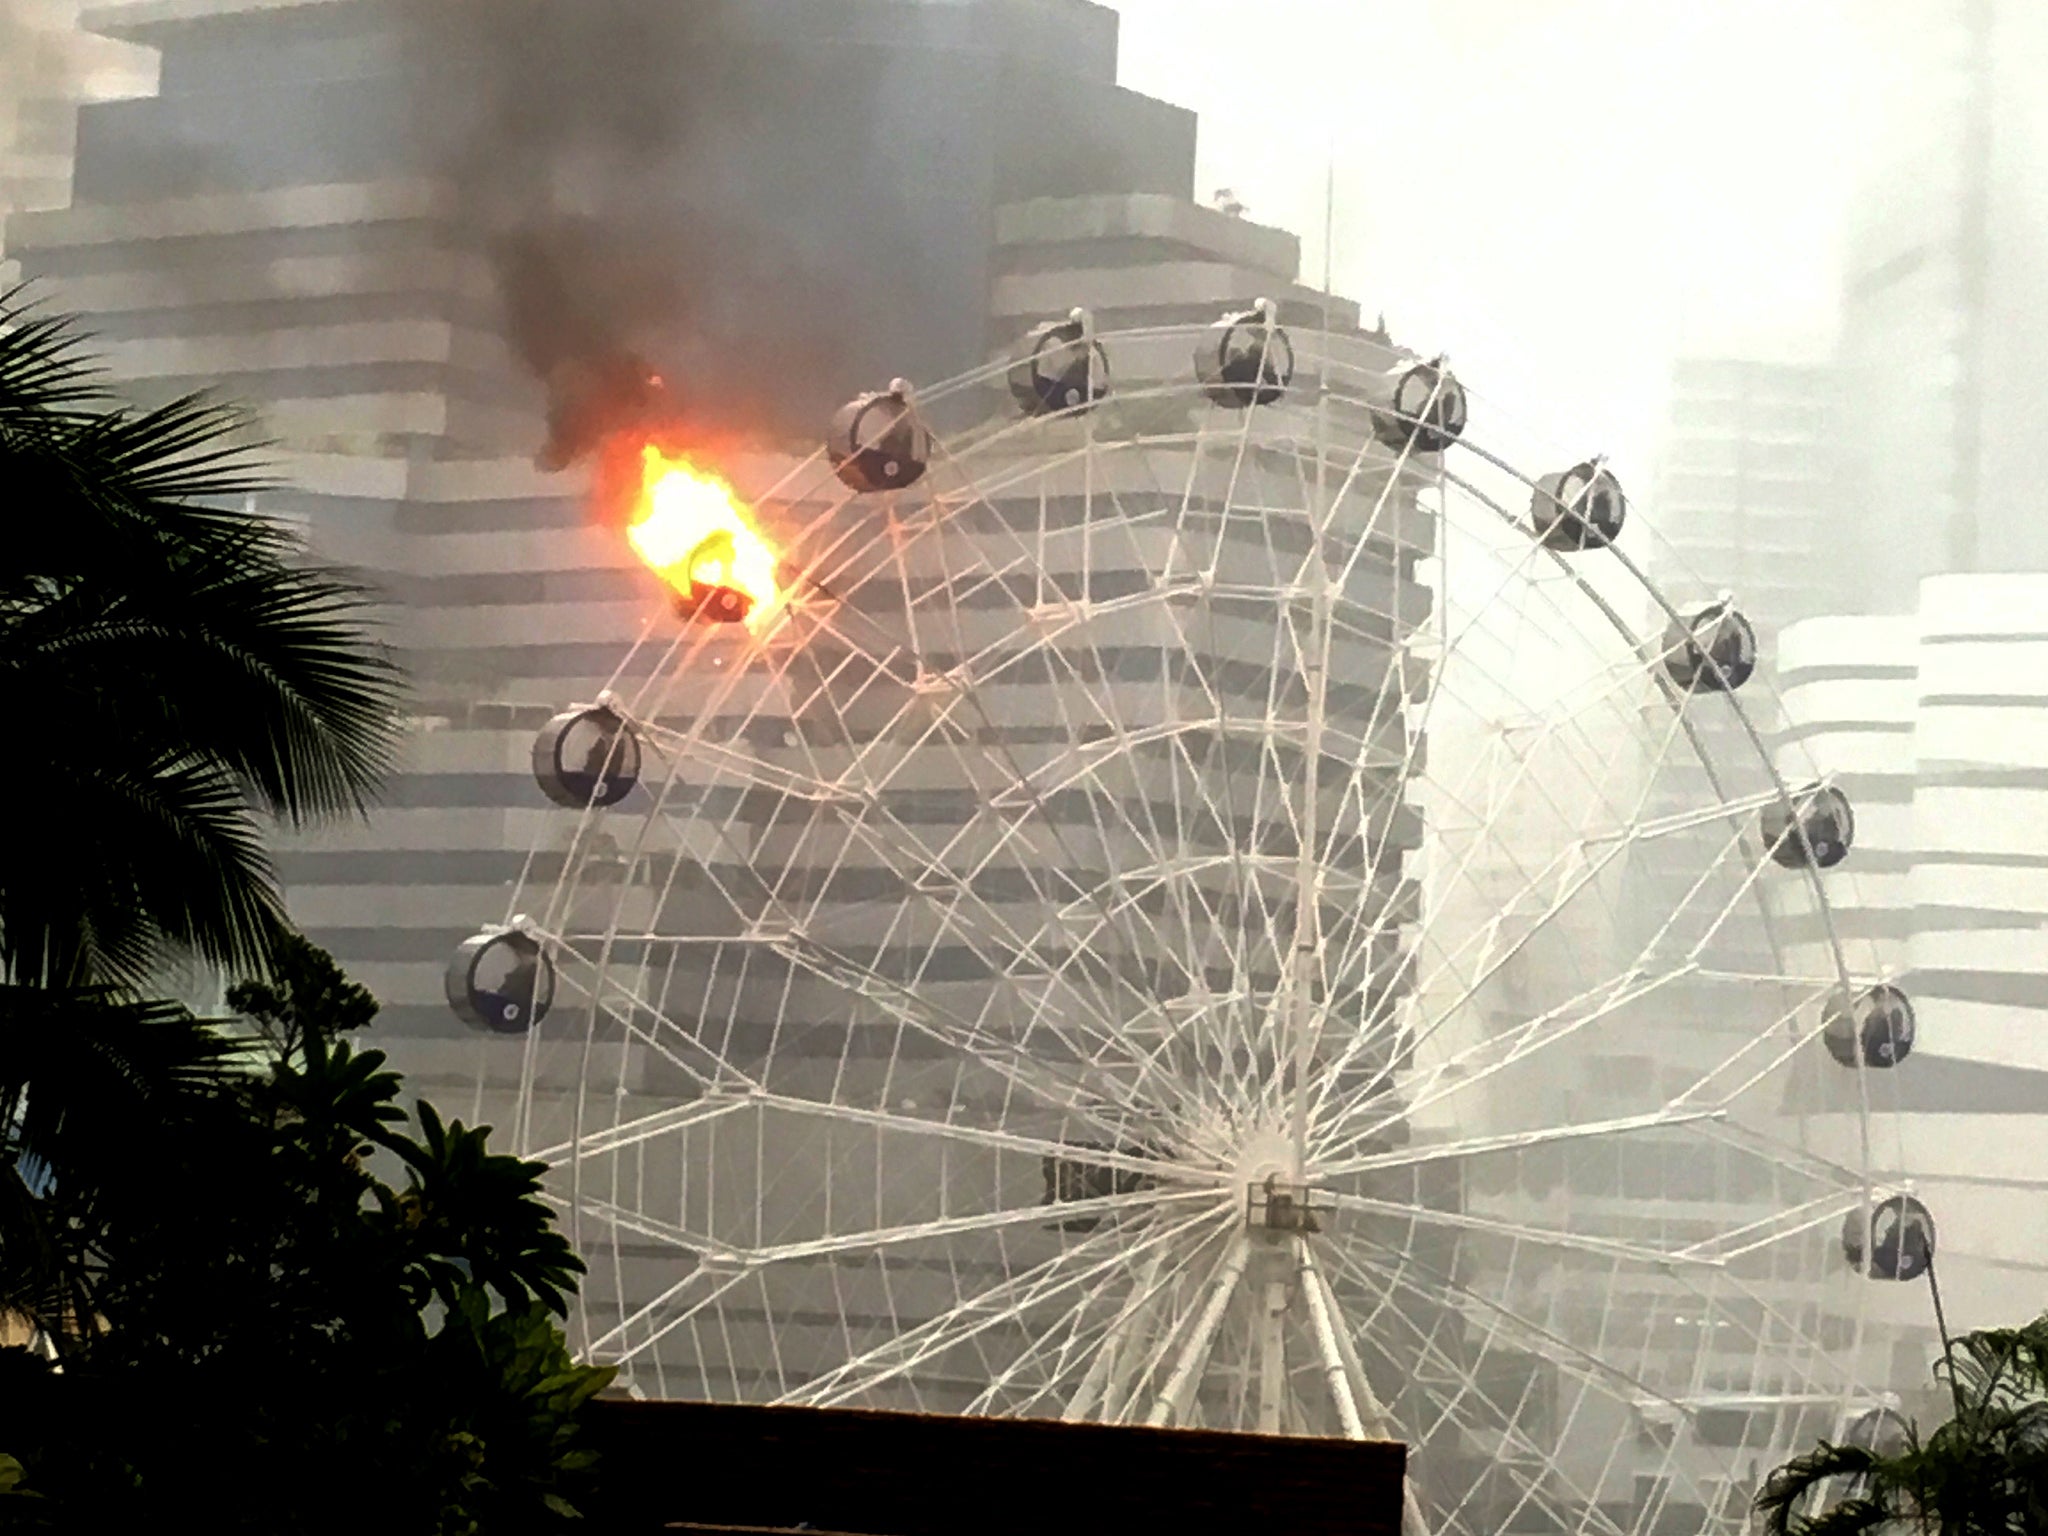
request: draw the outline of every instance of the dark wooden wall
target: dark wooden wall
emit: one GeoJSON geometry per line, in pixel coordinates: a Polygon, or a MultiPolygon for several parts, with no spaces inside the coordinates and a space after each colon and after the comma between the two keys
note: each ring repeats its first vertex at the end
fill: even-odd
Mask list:
{"type": "Polygon", "coordinates": [[[603,1454],[604,1506],[596,1530],[794,1530],[862,1536],[1398,1536],[1405,1448],[1396,1444],[1074,1424],[788,1408],[607,1400],[591,1404],[591,1435],[603,1454]]]}

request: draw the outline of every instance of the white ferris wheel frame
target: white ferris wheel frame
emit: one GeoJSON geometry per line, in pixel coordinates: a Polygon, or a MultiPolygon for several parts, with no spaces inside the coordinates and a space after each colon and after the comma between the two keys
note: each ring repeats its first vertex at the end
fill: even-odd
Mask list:
{"type": "MultiPolygon", "coordinates": [[[[1737,1057],[1746,1075],[1733,1075],[1713,1093],[1681,1097],[1658,1111],[1537,1130],[1514,1130],[1390,1150],[1373,1150],[1377,1134],[1439,1097],[1463,1090],[1478,1076],[1496,1075],[1574,1032],[1587,1029],[1683,975],[1731,983],[1797,980],[1813,988],[1854,986],[1824,884],[1817,871],[1806,871],[1831,973],[1795,977],[1756,885],[1767,863],[1757,850],[1735,899],[1754,901],[1778,962],[1778,976],[1717,978],[1695,958],[1691,967],[1657,976],[1613,978],[1530,1019],[1510,1039],[1488,1039],[1450,1059],[1467,1070],[1447,1087],[1444,1071],[1379,1121],[1349,1125],[1338,1140],[1317,1145],[1312,1127],[1342,1072],[1366,1056],[1369,1032],[1361,1029],[1326,1064],[1318,1081],[1312,1069],[1329,1015],[1316,1003],[1324,939],[1317,920],[1329,887],[1316,787],[1304,781],[1298,803],[1287,807],[1295,833],[1291,875],[1294,921],[1289,968],[1273,1011],[1285,1024],[1273,1060],[1292,1060],[1284,1109],[1288,1145],[1262,1148],[1259,1169],[1239,1162],[1206,1173],[1180,1167],[1173,1186],[1080,1199],[1059,1206],[1061,1218],[1143,1216],[1152,1222],[1133,1243],[1129,1230],[1114,1219],[1061,1250],[1056,1274],[1028,1268],[977,1298],[972,1317],[943,1317],[907,1330],[777,1400],[830,1404],[854,1400],[880,1380],[902,1376],[984,1327],[1117,1271],[1136,1269],[1129,1302],[1092,1350],[1073,1336],[1047,1338],[1032,1350],[1057,1354],[1073,1390],[1057,1409],[1069,1418],[1110,1417],[1162,1426],[1190,1421],[1194,1397],[1229,1311],[1243,1301],[1265,1322],[1255,1329],[1256,1427],[1269,1432],[1283,1428],[1291,1390],[1281,1325],[1297,1294],[1314,1355],[1313,1364],[1341,1434],[1354,1438],[1393,1434],[1396,1426],[1359,1357],[1344,1309],[1309,1230],[1262,1231],[1244,1212],[1247,1172],[1267,1172],[1328,1213],[1385,1216],[1576,1252],[1584,1259],[1653,1266],[1675,1274],[1727,1274],[1730,1262],[1789,1235],[1826,1227],[1892,1191],[1874,1178],[1869,1139],[1872,1110],[1866,1072],[1856,1070],[1863,1144],[1860,1168],[1804,1152],[1803,1168],[1829,1188],[1811,1201],[1713,1241],[1652,1250],[1620,1239],[1558,1231],[1482,1213],[1422,1209],[1317,1186],[1335,1179],[1663,1128],[1694,1125],[1707,1137],[1763,1155],[1787,1157],[1784,1147],[1759,1148],[1752,1134],[1729,1117],[1729,1105],[1811,1043],[1811,1030],[1763,1030],[1737,1057]],[[1168,1247],[1185,1239],[1193,1239],[1204,1269],[1190,1296],[1163,1301],[1168,1247]]],[[[691,1254],[695,1265],[673,1286],[602,1330],[583,1320],[582,1348],[592,1356],[631,1358],[625,1345],[637,1326],[648,1330],[635,1348],[644,1350],[754,1275],[784,1261],[976,1234],[1046,1221],[1042,1204],[792,1243],[747,1246],[673,1226],[583,1188],[583,1174],[593,1160],[693,1127],[749,1112],[771,1111],[978,1145],[1028,1157],[1052,1159],[1074,1152],[1065,1140],[998,1128],[893,1117],[884,1109],[795,1098],[769,1087],[700,1039],[647,1027],[642,1020],[663,1017],[663,1007],[631,984],[631,966],[613,963],[620,950],[679,941],[676,935],[635,931],[622,918],[627,902],[619,900],[602,932],[572,933],[567,921],[594,844],[588,834],[603,813],[594,807],[583,811],[559,880],[533,918],[526,890],[516,891],[506,918],[550,947],[564,990],[580,995],[593,1026],[583,1042],[586,1076],[601,1015],[700,1088],[700,1097],[625,1124],[587,1125],[585,1094],[578,1094],[572,1131],[565,1138],[538,1141],[531,1115],[539,1034],[529,1034],[521,1067],[519,1119],[514,1136],[522,1150],[567,1172],[569,1189],[560,1199],[580,1247],[585,1219],[691,1254]]],[[[1793,794],[1739,698],[1722,696],[1768,778],[1767,788],[1749,797],[1729,798],[1687,706],[1688,699],[1661,671],[1663,644],[1640,634],[1585,575],[1580,563],[1597,558],[1622,572],[1650,602],[1654,621],[1684,622],[1639,566],[1617,547],[1573,555],[1531,541],[1531,559],[1541,560],[1608,624],[1638,665],[1630,677],[1652,677],[1672,713],[1672,739],[1682,735],[1705,772],[1716,802],[1684,816],[1630,822],[1615,829],[1603,846],[1579,848],[1580,868],[1537,871],[1556,891],[1514,944],[1500,948],[1459,998],[1421,1025],[1415,1043],[1433,1034],[1486,980],[1629,850],[1646,841],[1723,825],[1730,850],[1746,849],[1758,811],[1793,794]]],[[[825,807],[838,803],[873,808],[879,796],[850,775],[769,764],[740,748],[660,725],[661,698],[705,639],[685,627],[653,648],[659,659],[636,695],[614,706],[665,763],[665,774],[645,781],[656,808],[642,818],[635,847],[623,851],[628,869],[637,866],[658,827],[676,831],[670,811],[692,770],[731,776],[774,794],[825,807]]],[[[1299,734],[1303,763],[1320,764],[1330,723],[1327,696],[1337,617],[1347,578],[1409,475],[1427,476],[1440,500],[1452,495],[1496,518],[1503,528],[1527,533],[1526,519],[1469,475],[1452,472],[1449,458],[1418,454],[1412,437],[1393,457],[1370,465],[1383,484],[1342,571],[1299,590],[1259,595],[1307,602],[1308,628],[1295,642],[1305,707],[1284,722],[1269,713],[1263,728],[1273,735],[1299,734]]],[[[716,937],[719,945],[755,945],[812,974],[870,998],[883,993],[894,1016],[950,1048],[974,1056],[1019,1090],[1055,1101],[1072,1086],[1047,1064],[1037,1063],[916,995],[915,988],[870,973],[856,958],[837,954],[806,932],[802,913],[773,898],[767,915],[750,932],[716,937]]],[[[1366,383],[1365,369],[1344,359],[1325,337],[1320,349],[1304,348],[1302,359],[1319,373],[1313,411],[1316,483],[1307,499],[1313,519],[1304,566],[1321,565],[1333,518],[1367,468],[1375,439],[1364,433],[1348,467],[1330,449],[1327,414],[1342,382],[1366,383]],[[1326,477],[1343,476],[1333,494],[1326,477]]],[[[1461,1287],[1455,1278],[1402,1267],[1391,1288],[1383,1272],[1371,1284],[1382,1292],[1404,1287],[1465,1312],[1495,1312],[1489,1328],[1530,1341],[1569,1374],[1618,1379],[1609,1386],[1640,1392],[1642,1386],[1533,1322],[1461,1287]]],[[[966,493],[986,503],[1062,462],[1079,465],[1088,479],[1086,529],[1092,524],[1097,457],[1131,448],[1130,442],[1098,443],[1093,412],[1082,412],[1075,440],[1061,451],[1029,457],[1011,476],[964,474],[966,493]]],[[[890,838],[905,837],[914,874],[957,898],[972,892],[902,825],[875,826],[854,819],[848,835],[862,837],[864,853],[907,871],[903,848],[886,846],[890,838]]],[[[1068,598],[1039,563],[1039,588],[1059,594],[1032,612],[1041,652],[1107,613],[1119,599],[1095,600],[1085,560],[1080,598],[1068,598]]],[[[1141,438],[1137,447],[1190,451],[1238,439],[1226,507],[1232,503],[1264,404],[1243,409],[1235,434],[1200,420],[1186,433],[1141,438]]],[[[1122,1148],[1122,1123],[1092,1116],[1076,1104],[1074,1118],[1106,1139],[1086,1154],[1091,1165],[1136,1176],[1157,1172],[1156,1160],[1122,1148]]],[[[699,717],[707,719],[738,694],[753,662],[779,644],[780,615],[759,634],[747,637],[699,717]]],[[[957,469],[996,446],[1039,430],[1043,421],[1029,417],[997,428],[953,454],[939,433],[934,457],[957,469]]],[[[916,409],[927,413],[998,383],[1007,365],[995,363],[919,396],[916,409]]],[[[1540,482],[1465,437],[1451,450],[1537,495],[1540,482]]],[[[1220,856],[1181,847],[1160,861],[1159,879],[1190,881],[1220,856]]],[[[1112,931],[1140,906],[1133,900],[1112,908],[1099,888],[1089,890],[1096,932],[1112,931]]],[[[1101,336],[1104,345],[1194,340],[1203,332],[1175,327],[1101,336]]],[[[816,454],[756,500],[765,506],[825,472],[816,454]]],[[[1119,393],[1120,401],[1176,400],[1192,393],[1188,380],[1170,380],[1119,393]]],[[[810,555],[802,581],[831,607],[829,549],[810,555]]],[[[1416,776],[1416,749],[1427,729],[1414,728],[1389,802],[1403,802],[1416,776]]],[[[966,685],[950,676],[918,677],[918,687],[975,706],[971,674],[966,685]]],[[[1018,768],[1019,807],[1027,811],[1055,788],[1018,768]]],[[[998,915],[983,912],[984,942],[1024,949],[1024,936],[1006,932],[998,915]]],[[[1135,740],[1111,721],[1099,755],[1130,754],[1135,740]]],[[[1407,1536],[1425,1536],[1428,1528],[1411,1485],[1403,1520],[1407,1536]]],[[[1378,705],[1357,739],[1369,746],[1381,725],[1378,705]]],[[[1431,673],[1442,667],[1458,642],[1446,634],[1431,673]]],[[[1076,1022],[1072,1044],[1085,1057],[1088,1029],[1076,1022]]],[[[1623,1532],[1609,1520],[1588,1514],[1586,1528],[1623,1532]]],[[[1360,942],[1380,932],[1384,914],[1359,928],[1360,942]]],[[[1360,1262],[1355,1254],[1331,1250],[1338,1269],[1360,1262]]],[[[1392,698],[1403,719],[1413,706],[1404,689],[1392,698]]],[[[1025,565],[1033,560],[1027,539],[1014,535],[1025,565]]],[[[1157,590],[1136,594],[1131,602],[1161,602],[1157,590]]],[[[1424,724],[1440,693],[1433,689],[1423,707],[1424,724]]],[[[1676,910],[1657,932],[1661,941],[1681,913],[1676,910]]],[[[992,1405],[1000,1380],[977,1402],[992,1405]]],[[[1733,908],[1728,907],[1707,931],[1710,938],[1733,908]]],[[[1439,539],[1445,538],[1442,507],[1437,513],[1439,539]]],[[[1372,1081],[1383,1084],[1391,1068],[1381,1068],[1372,1081]]],[[[1194,470],[1191,466],[1186,497],[1194,496],[1194,470]]],[[[1686,1403],[1665,1398],[1667,1406],[1683,1411],[1686,1403]]],[[[1363,391],[1343,402],[1355,408],[1363,391]]],[[[810,600],[800,591],[791,606],[810,600]]],[[[1396,650],[1403,644],[1396,618],[1396,650]]]]}

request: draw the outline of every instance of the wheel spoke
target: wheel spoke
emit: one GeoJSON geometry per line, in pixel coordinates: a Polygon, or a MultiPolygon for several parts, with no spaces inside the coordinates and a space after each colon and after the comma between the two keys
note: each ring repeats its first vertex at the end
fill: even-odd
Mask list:
{"type": "Polygon", "coordinates": [[[566,1142],[557,1143],[529,1154],[533,1160],[555,1165],[576,1157],[597,1158],[753,1108],[757,1101],[749,1096],[707,1095],[701,1098],[648,1113],[566,1142]]]}
{"type": "Polygon", "coordinates": [[[1095,1217],[1143,1212],[1163,1206],[1195,1202],[1216,1203],[1213,1190],[1144,1191],[1062,1203],[1056,1207],[1035,1206],[932,1221],[875,1231],[859,1232],[753,1250],[730,1256],[735,1261],[757,1266],[812,1259],[897,1245],[999,1231],[1012,1226],[1083,1221],[1095,1217]]]}
{"type": "Polygon", "coordinates": [[[1156,1245],[1174,1242],[1215,1221],[1213,1213],[1205,1212],[1163,1225],[1134,1239],[1109,1228],[1085,1238],[1057,1256],[1049,1258],[850,1361],[781,1400],[790,1404],[827,1407],[845,1404],[910,1371],[927,1360],[999,1326],[1006,1326],[1035,1307],[1098,1281],[1156,1245]]]}
{"type": "Polygon", "coordinates": [[[1407,1204],[1341,1191],[1319,1195],[1339,1210],[1384,1217],[1399,1217],[1421,1225],[1468,1231],[1529,1242],[1540,1246],[1652,1265],[1691,1265],[1707,1270],[1722,1262],[1709,1256],[1654,1249],[1635,1244],[1530,1225],[1501,1218],[1407,1204]]]}
{"type": "Polygon", "coordinates": [[[1317,1177],[1327,1179],[1471,1158],[1500,1151],[1515,1151],[1719,1120],[1720,1111],[1664,1111],[1603,1121],[1571,1124],[1540,1131],[1515,1132],[1436,1143],[1424,1143],[1397,1151],[1350,1159],[1343,1162],[1316,1166],[1317,1177]]]}

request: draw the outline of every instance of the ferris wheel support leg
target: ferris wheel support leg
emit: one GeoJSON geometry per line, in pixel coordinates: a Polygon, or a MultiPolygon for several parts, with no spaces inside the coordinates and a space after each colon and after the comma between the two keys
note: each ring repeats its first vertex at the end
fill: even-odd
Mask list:
{"type": "Polygon", "coordinates": [[[1250,1242],[1241,1233],[1234,1238],[1221,1272],[1215,1277],[1208,1296],[1169,1377],[1148,1414],[1146,1423],[1153,1427],[1166,1427],[1177,1422],[1184,1424],[1190,1415],[1194,1396],[1228,1306],[1236,1292],[1250,1258],[1250,1242]]]}
{"type": "Polygon", "coordinates": [[[1345,1438],[1357,1440],[1367,1439],[1345,1360],[1339,1346],[1327,1296],[1306,1240],[1298,1240],[1300,1255],[1300,1277],[1307,1309],[1329,1391],[1334,1401],[1345,1438]]]}
{"type": "Polygon", "coordinates": [[[1258,1428],[1261,1433],[1277,1434],[1283,1431],[1287,1393],[1285,1345],[1285,1325],[1288,1309],[1287,1282],[1273,1277],[1262,1285],[1256,1337],[1259,1369],[1259,1401],[1258,1428]]]}
{"type": "MultiPolygon", "coordinates": [[[[1365,1438],[1368,1419],[1373,1431],[1387,1439],[1399,1439],[1398,1431],[1385,1407],[1377,1399],[1347,1330],[1343,1327],[1334,1292],[1318,1264],[1308,1241],[1301,1241],[1301,1280],[1319,1346],[1334,1350],[1337,1364],[1333,1370],[1327,1353],[1324,1368],[1331,1372],[1332,1390],[1348,1436],[1365,1438]],[[1340,1377],[1346,1390],[1338,1392],[1340,1377]],[[1352,1424],[1359,1425],[1353,1436],[1352,1424]]],[[[1402,1536],[1431,1536],[1416,1496],[1412,1476],[1404,1479],[1402,1522],[1402,1536]]]]}
{"type": "Polygon", "coordinates": [[[1081,1382],[1060,1414],[1065,1422],[1085,1422],[1095,1415],[1099,1406],[1103,1403],[1114,1368],[1115,1358],[1121,1350],[1121,1341],[1113,1332],[1092,1360],[1081,1382]]]}
{"type": "Polygon", "coordinates": [[[1134,1414],[1144,1383],[1156,1368],[1158,1355],[1165,1350],[1172,1309],[1170,1291],[1173,1278],[1168,1272],[1163,1248],[1151,1254],[1140,1292],[1140,1304],[1123,1329],[1110,1365],[1101,1417],[1106,1422],[1128,1422],[1134,1414]]]}
{"type": "Polygon", "coordinates": [[[1140,1360],[1156,1309],[1164,1253],[1156,1247],[1144,1264],[1133,1288],[1131,1303],[1110,1326],[1081,1383],[1061,1415],[1067,1422],[1082,1422],[1094,1418],[1113,1423],[1130,1397],[1133,1365],[1140,1360]]]}

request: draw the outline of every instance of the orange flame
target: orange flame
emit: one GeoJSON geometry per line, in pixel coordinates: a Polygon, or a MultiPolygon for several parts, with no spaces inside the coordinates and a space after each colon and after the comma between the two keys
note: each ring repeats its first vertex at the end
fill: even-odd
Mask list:
{"type": "Polygon", "coordinates": [[[731,588],[752,600],[746,623],[755,628],[777,603],[776,554],[752,526],[737,495],[725,480],[650,445],[643,449],[641,487],[627,535],[637,555],[670,585],[687,597],[696,588],[731,588]]]}

